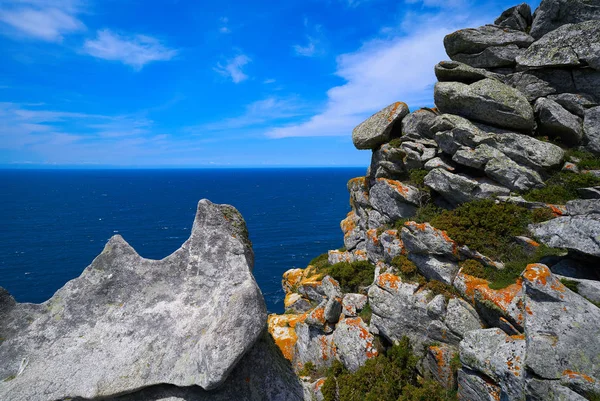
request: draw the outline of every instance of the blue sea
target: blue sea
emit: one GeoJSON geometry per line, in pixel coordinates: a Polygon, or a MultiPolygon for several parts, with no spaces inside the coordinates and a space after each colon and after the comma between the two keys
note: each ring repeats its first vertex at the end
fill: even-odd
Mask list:
{"type": "Polygon", "coordinates": [[[0,286],[5,288],[20,302],[40,303],[46,300],[69,280],[79,276],[84,268],[99,254],[110,237],[119,233],[145,258],[161,259],[176,250],[189,236],[198,201],[204,197],[215,203],[226,203],[235,206],[245,218],[254,247],[255,261],[254,275],[264,295],[269,312],[283,313],[282,273],[290,268],[303,267],[315,256],[343,245],[343,235],[338,225],[350,209],[346,184],[348,179],[365,174],[365,168],[311,168],[307,169],[230,169],[92,170],[0,170],[0,286]]]}

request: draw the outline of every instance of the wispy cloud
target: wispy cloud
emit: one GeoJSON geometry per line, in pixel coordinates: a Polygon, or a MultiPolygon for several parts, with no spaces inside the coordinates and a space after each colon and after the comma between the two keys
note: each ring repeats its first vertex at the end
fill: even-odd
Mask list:
{"type": "Polygon", "coordinates": [[[220,23],[219,32],[224,34],[231,33],[231,30],[228,25],[229,21],[230,20],[226,17],[222,17],[219,19],[220,23]]]}
{"type": "Polygon", "coordinates": [[[248,75],[242,70],[251,60],[248,56],[241,54],[231,59],[227,60],[225,64],[218,63],[214,70],[223,76],[230,78],[234,83],[239,83],[247,79],[248,79],[248,75]]]}
{"type": "Polygon", "coordinates": [[[78,19],[78,15],[84,10],[79,1],[73,0],[57,0],[53,1],[39,0],[4,0],[0,6],[0,22],[12,28],[7,32],[13,35],[29,37],[51,42],[58,42],[62,41],[65,35],[87,29],[85,25],[78,19]]]}
{"type": "Polygon", "coordinates": [[[318,40],[310,36],[307,36],[308,42],[306,45],[294,45],[293,48],[295,52],[295,54],[300,56],[311,57],[315,55],[317,51],[317,48],[318,40]]]}
{"type": "Polygon", "coordinates": [[[307,57],[311,57],[325,53],[324,52],[323,45],[324,37],[321,25],[311,25],[306,17],[304,20],[304,28],[311,33],[306,35],[306,42],[303,44],[297,44],[293,46],[294,53],[299,56],[307,57]]]}
{"type": "Polygon", "coordinates": [[[263,82],[263,84],[272,84],[276,82],[276,80],[271,78],[267,79],[266,78],[263,82]]]}
{"type": "Polygon", "coordinates": [[[152,37],[140,34],[129,36],[125,36],[117,34],[107,29],[98,30],[96,39],[90,39],[86,40],[83,46],[83,51],[91,56],[107,60],[118,61],[130,66],[137,70],[141,69],[147,64],[154,61],[166,61],[171,59],[177,55],[178,51],[167,47],[158,40],[152,37]]]}
{"type": "Polygon", "coordinates": [[[434,64],[447,58],[443,45],[443,36],[465,25],[464,18],[470,18],[470,24],[477,23],[482,17],[475,18],[471,15],[462,15],[454,17],[452,12],[442,12],[437,14],[405,15],[399,26],[392,30],[386,30],[387,37],[370,40],[355,52],[340,55],[337,59],[337,69],[335,74],[345,80],[345,84],[331,88],[326,92],[327,102],[322,111],[301,123],[277,127],[268,131],[266,135],[273,138],[313,136],[348,136],[353,128],[371,114],[396,101],[403,101],[414,107],[431,105],[433,101],[433,85],[436,80],[433,70],[434,64]]]}

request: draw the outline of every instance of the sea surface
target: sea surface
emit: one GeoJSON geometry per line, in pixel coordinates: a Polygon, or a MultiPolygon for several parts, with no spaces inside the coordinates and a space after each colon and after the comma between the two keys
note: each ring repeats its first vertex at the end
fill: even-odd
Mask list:
{"type": "Polygon", "coordinates": [[[68,281],[78,276],[102,250],[108,239],[118,233],[144,258],[161,259],[175,251],[189,237],[198,201],[204,197],[215,203],[226,203],[235,206],[245,218],[254,247],[255,261],[254,275],[264,295],[269,312],[283,313],[282,273],[293,267],[305,267],[312,258],[328,250],[343,247],[343,235],[338,225],[350,209],[346,182],[351,178],[365,174],[365,168],[312,168],[308,169],[226,169],[142,170],[0,170],[0,286],[5,288],[20,302],[42,303],[68,281]]]}

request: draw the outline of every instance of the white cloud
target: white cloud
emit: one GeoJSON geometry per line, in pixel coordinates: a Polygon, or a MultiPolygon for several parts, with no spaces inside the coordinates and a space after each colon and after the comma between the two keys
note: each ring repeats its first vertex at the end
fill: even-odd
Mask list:
{"type": "Polygon", "coordinates": [[[97,37],[93,40],[89,39],[84,42],[83,51],[91,56],[107,60],[118,61],[130,66],[137,70],[141,69],[148,63],[155,61],[166,61],[171,59],[177,55],[177,50],[168,48],[158,40],[152,37],[144,35],[122,36],[107,29],[97,31],[97,37]]]}
{"type": "Polygon", "coordinates": [[[221,17],[219,21],[220,21],[221,25],[219,28],[219,32],[224,34],[231,33],[231,30],[228,25],[229,19],[226,17],[221,17]]]}
{"type": "Polygon", "coordinates": [[[299,56],[310,57],[316,56],[324,53],[323,47],[324,37],[321,25],[311,25],[306,17],[304,19],[304,27],[311,33],[306,35],[307,44],[302,45],[298,44],[293,46],[295,54],[299,56]]]}
{"type": "Polygon", "coordinates": [[[263,84],[272,84],[276,82],[276,80],[274,79],[269,78],[271,79],[265,79],[263,82],[263,84]]]}
{"type": "Polygon", "coordinates": [[[406,15],[395,35],[384,39],[375,39],[367,42],[355,52],[341,55],[337,58],[337,69],[335,74],[345,80],[345,84],[330,88],[327,92],[327,101],[323,110],[305,122],[271,129],[266,135],[273,138],[315,136],[349,136],[353,128],[371,114],[396,101],[403,101],[413,108],[433,104],[433,85],[436,81],[433,69],[436,63],[447,58],[443,45],[443,36],[463,26],[465,18],[470,18],[469,24],[474,24],[482,17],[473,18],[467,15],[455,16],[455,13],[448,12],[435,15],[406,15]]]}
{"type": "Polygon", "coordinates": [[[73,33],[78,31],[85,30],[85,25],[76,17],[83,10],[78,1],[62,0],[51,1],[37,0],[6,0],[0,7],[0,22],[4,23],[12,28],[11,33],[16,33],[22,36],[26,36],[50,42],[59,42],[63,40],[64,35],[73,33]]]}
{"type": "Polygon", "coordinates": [[[247,79],[248,79],[248,75],[243,72],[243,67],[252,61],[248,56],[242,54],[235,57],[227,61],[225,65],[218,63],[214,70],[220,74],[231,79],[235,83],[239,83],[247,79]]]}
{"type": "Polygon", "coordinates": [[[318,40],[310,36],[307,36],[308,42],[307,44],[303,46],[299,45],[294,45],[293,48],[296,54],[300,56],[311,57],[315,55],[317,51],[317,47],[318,40]]]}

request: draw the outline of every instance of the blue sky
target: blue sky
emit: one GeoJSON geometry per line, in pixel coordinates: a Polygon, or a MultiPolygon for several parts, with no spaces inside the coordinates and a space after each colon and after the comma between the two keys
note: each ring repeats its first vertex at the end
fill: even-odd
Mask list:
{"type": "Polygon", "coordinates": [[[458,29],[491,23],[504,10],[517,2],[500,0],[311,0],[261,1],[223,0],[216,2],[173,0],[0,0],[0,166],[107,166],[132,167],[287,166],[368,166],[371,152],[354,150],[351,139],[351,129],[371,114],[395,101],[406,101],[412,109],[432,105],[433,66],[446,58],[442,42],[444,35],[458,29]]]}

